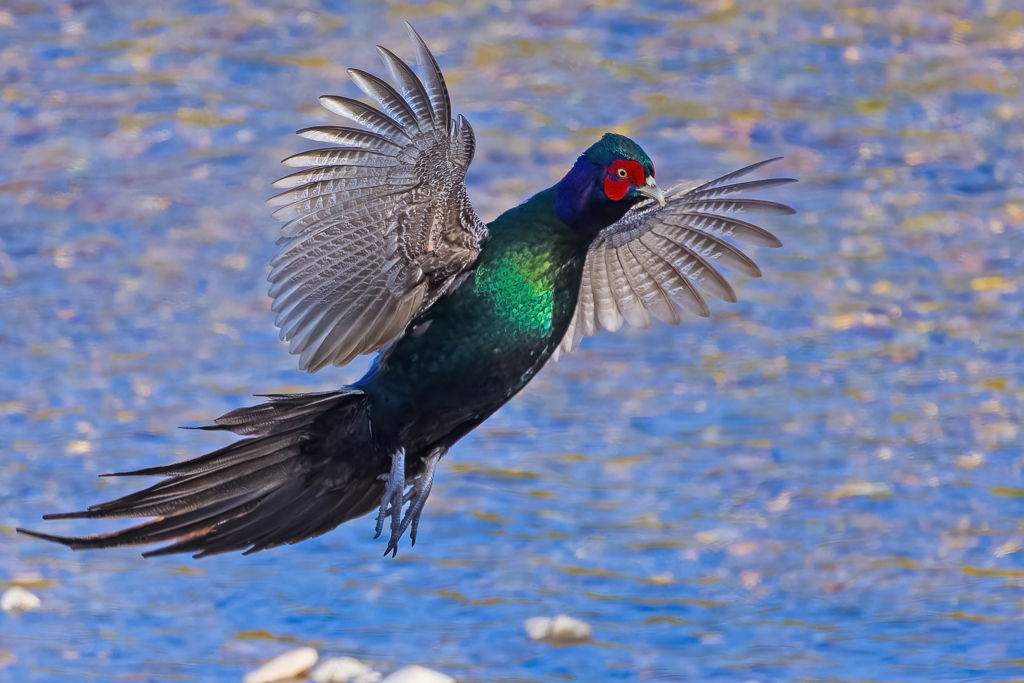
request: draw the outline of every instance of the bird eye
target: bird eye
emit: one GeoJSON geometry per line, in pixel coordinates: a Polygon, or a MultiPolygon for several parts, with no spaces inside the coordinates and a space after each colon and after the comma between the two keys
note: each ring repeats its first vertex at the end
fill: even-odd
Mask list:
{"type": "Polygon", "coordinates": [[[624,168],[618,168],[617,173],[618,177],[624,179],[628,177],[628,171],[624,168]]]}

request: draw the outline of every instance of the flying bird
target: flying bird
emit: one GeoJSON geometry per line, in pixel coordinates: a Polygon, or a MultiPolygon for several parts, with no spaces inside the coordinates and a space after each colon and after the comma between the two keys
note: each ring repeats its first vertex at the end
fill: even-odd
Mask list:
{"type": "Polygon", "coordinates": [[[250,553],[318,536],[376,509],[376,534],[391,526],[386,553],[394,554],[407,529],[412,543],[441,458],[457,442],[518,393],[552,357],[575,350],[582,338],[629,324],[647,328],[654,319],[677,325],[686,313],[711,315],[702,293],[733,303],[737,294],[716,268],[723,265],[755,278],[761,275],[758,265],[725,238],[767,247],[781,247],[779,239],[735,214],[793,214],[787,205],[736,195],[795,181],[785,178],[735,182],[776,159],[753,164],[690,189],[660,189],[651,159],[635,141],[609,132],[582,153],[562,180],[485,224],[473,210],[464,181],[476,147],[473,129],[461,114],[453,119],[449,94],[437,62],[411,25],[406,25],[422,78],[390,50],[376,47],[393,84],[354,68],[347,73],[375,105],[340,96],[320,97],[323,107],[358,126],[318,126],[297,131],[301,137],[328,145],[286,158],[284,164],[301,169],[275,182],[282,192],[268,201],[283,226],[269,277],[276,326],[303,368],[311,373],[382,349],[363,379],[336,391],[266,396],[266,403],[229,412],[204,429],[229,431],[246,438],[189,461],[104,476],[156,475],[164,478],[151,487],[80,512],[47,515],[43,518],[155,518],[113,533],[68,538],[22,529],[18,531],[79,550],[171,542],[144,555],[190,552],[197,557],[238,550],[250,553]]]}

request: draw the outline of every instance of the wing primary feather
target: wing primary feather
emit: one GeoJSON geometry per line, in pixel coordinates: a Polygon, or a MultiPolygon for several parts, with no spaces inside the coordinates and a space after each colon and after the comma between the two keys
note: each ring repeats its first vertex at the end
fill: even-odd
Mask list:
{"type": "Polygon", "coordinates": [[[677,285],[673,290],[673,298],[681,307],[690,312],[701,317],[710,317],[710,310],[706,302],[697,289],[690,276],[690,270],[696,261],[688,262],[692,256],[691,250],[687,249],[684,245],[679,245],[677,250],[660,250],[656,252],[672,270],[677,285]]]}
{"type": "Polygon", "coordinates": [[[680,247],[670,240],[648,232],[638,241],[648,248],[652,254],[664,259],[657,248],[657,240],[663,241],[674,248],[684,248],[703,268],[701,276],[696,278],[696,283],[705,291],[719,299],[734,304],[737,300],[735,292],[729,283],[705,257],[693,250],[680,247]],[[651,244],[652,240],[656,244],[651,244]]]}
{"type": "Polygon", "coordinates": [[[605,259],[610,282],[618,310],[624,319],[633,326],[645,329],[650,326],[650,319],[630,283],[627,272],[616,249],[605,248],[605,259]]]}
{"type": "Polygon", "coordinates": [[[336,96],[321,96],[319,100],[322,106],[333,113],[351,120],[393,141],[406,143],[412,141],[411,137],[399,123],[384,114],[361,102],[346,97],[336,96]]]}
{"type": "MultiPolygon", "coordinates": [[[[686,275],[682,271],[686,266],[687,254],[681,248],[662,238],[655,238],[655,242],[662,241],[666,244],[650,246],[651,235],[646,235],[637,242],[645,248],[649,256],[647,269],[655,278],[659,285],[677,309],[682,309],[699,316],[706,316],[707,306],[703,299],[689,283],[686,275]]],[[[675,318],[664,321],[674,325],[683,320],[676,312],[675,318]]]]}
{"type": "Polygon", "coordinates": [[[319,197],[334,195],[345,195],[350,198],[346,193],[360,192],[360,196],[370,193],[385,191],[390,185],[389,180],[385,175],[364,177],[345,177],[310,183],[293,188],[274,196],[267,200],[267,206],[274,207],[284,206],[319,197]]]}
{"type": "Polygon", "coordinates": [[[331,147],[304,151],[290,156],[281,161],[284,165],[294,167],[331,166],[343,166],[357,168],[375,168],[395,166],[398,162],[394,156],[375,150],[358,147],[331,147]]]}
{"type": "Polygon", "coordinates": [[[460,114],[457,118],[454,126],[455,130],[453,137],[454,141],[452,156],[454,161],[467,170],[475,155],[475,136],[472,128],[468,121],[460,114]]]}
{"type": "Polygon", "coordinates": [[[659,320],[671,325],[678,325],[681,321],[678,308],[669,294],[662,285],[662,276],[661,269],[657,267],[657,256],[643,242],[641,238],[630,242],[620,249],[628,250],[647,280],[642,300],[646,308],[659,320]]]}
{"type": "Polygon", "coordinates": [[[272,183],[275,188],[293,189],[306,184],[344,178],[366,178],[379,177],[386,178],[389,182],[394,179],[390,176],[395,167],[374,167],[343,165],[333,165],[311,168],[293,173],[272,183]]]}
{"type": "Polygon", "coordinates": [[[350,147],[361,147],[374,150],[393,155],[401,151],[402,147],[394,142],[379,134],[364,130],[339,126],[316,126],[297,130],[296,134],[305,139],[350,147]]]}
{"type": "Polygon", "coordinates": [[[331,189],[325,188],[318,191],[314,189],[309,192],[308,196],[302,196],[302,192],[291,192],[273,197],[271,201],[276,202],[269,205],[279,207],[271,215],[273,219],[286,222],[304,217],[318,211],[329,210],[340,204],[356,201],[371,201],[388,196],[388,186],[377,186],[331,189]],[[296,199],[293,195],[300,195],[296,199]]]}
{"type": "Polygon", "coordinates": [[[679,226],[667,223],[665,225],[654,228],[652,232],[688,249],[694,248],[694,240],[705,240],[713,245],[699,251],[707,258],[714,262],[720,263],[751,277],[761,277],[761,270],[751,258],[734,246],[712,235],[693,230],[685,226],[679,226]],[[715,253],[714,249],[720,250],[715,253]]]}
{"type": "Polygon", "coordinates": [[[401,90],[403,97],[415,114],[420,128],[424,132],[428,132],[434,128],[432,111],[429,98],[421,81],[407,64],[387,49],[381,46],[377,46],[377,50],[392,79],[401,90]]]}
{"type": "Polygon", "coordinates": [[[422,39],[409,22],[405,22],[405,26],[418,61],[424,72],[423,80],[437,126],[447,132],[449,130],[451,121],[449,96],[443,76],[435,59],[422,39]]]}
{"type": "Polygon", "coordinates": [[[689,192],[698,192],[719,186],[749,174],[764,166],[785,158],[780,156],[754,163],[706,182],[690,190],[689,192]]]}
{"type": "Polygon", "coordinates": [[[390,85],[373,75],[357,69],[349,69],[348,74],[355,84],[368,96],[376,100],[386,115],[400,124],[407,134],[411,135],[420,132],[416,116],[407,103],[390,85]]]}
{"type": "Polygon", "coordinates": [[[761,190],[793,183],[798,181],[792,178],[772,178],[718,186],[698,191],[694,190],[686,193],[685,198],[692,201],[700,199],[712,199],[739,193],[761,190]]]}
{"type": "Polygon", "coordinates": [[[760,227],[735,218],[693,211],[683,213],[678,216],[684,225],[704,233],[728,237],[747,243],[773,248],[781,247],[782,243],[776,236],[760,227]]]}
{"type": "Polygon", "coordinates": [[[649,328],[651,324],[649,310],[645,303],[645,290],[640,288],[643,283],[637,281],[639,275],[638,270],[642,271],[642,267],[636,261],[630,252],[621,248],[612,250],[619,269],[625,277],[624,299],[620,299],[619,308],[631,325],[644,329],[649,328]],[[631,314],[626,312],[632,308],[631,314]]]}
{"type": "Polygon", "coordinates": [[[678,209],[698,212],[711,213],[742,213],[784,215],[791,215],[795,213],[794,209],[786,205],[770,201],[753,199],[736,199],[701,200],[682,202],[678,209]]]}

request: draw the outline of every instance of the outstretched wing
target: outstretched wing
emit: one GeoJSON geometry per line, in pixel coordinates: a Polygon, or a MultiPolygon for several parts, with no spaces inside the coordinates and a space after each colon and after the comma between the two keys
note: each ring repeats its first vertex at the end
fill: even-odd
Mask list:
{"type": "Polygon", "coordinates": [[[378,103],[379,109],[346,97],[320,97],[323,107],[362,126],[358,128],[323,126],[298,131],[299,136],[337,146],[304,152],[283,160],[286,165],[307,168],[277,181],[274,185],[288,190],[268,200],[276,219],[284,221],[279,251],[271,262],[270,291],[281,339],[289,342],[289,353],[300,355],[300,368],[314,372],[329,364],[344,365],[354,357],[380,348],[403,330],[408,322],[450,287],[460,272],[475,260],[487,229],[472,209],[463,180],[476,148],[472,127],[461,115],[453,123],[446,84],[435,60],[414,28],[406,24],[424,79],[420,80],[404,62],[382,46],[377,49],[397,89],[368,73],[353,69],[347,72],[359,88],[378,103]]]}
{"type": "Polygon", "coordinates": [[[741,192],[772,187],[797,181],[788,177],[736,183],[732,182],[777,159],[751,165],[689,190],[670,195],[664,207],[651,202],[637,205],[620,220],[600,233],[588,252],[576,310],[557,353],[569,353],[578,346],[582,338],[592,336],[602,329],[618,331],[624,320],[643,329],[649,327],[653,317],[673,325],[681,323],[680,309],[705,317],[711,313],[700,291],[729,302],[736,302],[735,292],[715,266],[720,263],[752,277],[760,277],[761,271],[751,259],[723,238],[769,247],[780,247],[781,243],[775,236],[761,228],[732,216],[741,213],[792,214],[795,210],[785,205],[761,200],[730,197],[741,192]]]}

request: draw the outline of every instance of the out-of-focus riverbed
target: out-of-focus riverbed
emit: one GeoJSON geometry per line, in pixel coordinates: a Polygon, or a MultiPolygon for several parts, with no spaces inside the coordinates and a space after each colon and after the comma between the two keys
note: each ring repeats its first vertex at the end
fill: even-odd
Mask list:
{"type": "Polygon", "coordinates": [[[955,681],[1024,679],[1024,488],[1022,450],[1024,231],[1024,9],[1012,2],[676,2],[316,3],[79,1],[2,3],[0,12],[0,586],[23,584],[42,598],[41,608],[16,618],[0,612],[0,680],[233,681],[264,659],[302,642],[328,655],[354,655],[385,671],[417,661],[467,681],[955,681]],[[78,553],[13,534],[17,525],[59,532],[105,531],[114,525],[38,521],[42,513],[80,508],[134,490],[139,480],[100,480],[95,475],[192,457],[227,439],[175,427],[204,423],[262,393],[329,389],[358,378],[365,362],[306,376],[277,339],[264,283],[278,230],[263,204],[287,154],[309,147],[291,131],[329,120],[316,96],[355,93],[344,67],[381,71],[372,48],[378,42],[408,58],[402,20],[411,19],[434,51],[450,83],[454,109],[471,119],[479,146],[467,180],[475,207],[487,220],[555,180],[606,129],[629,134],[653,156],[660,181],[706,178],[763,158],[785,154],[777,169],[802,181],[773,194],[800,213],[763,222],[786,246],[749,249],[766,274],[759,280],[732,277],[740,303],[711,302],[712,318],[598,336],[540,374],[526,390],[443,460],[415,547],[383,560],[371,518],[350,523],[317,540],[248,557],[140,559],[137,549],[78,553]],[[558,648],[527,642],[522,621],[561,611],[593,624],[594,644],[558,648]]]}

